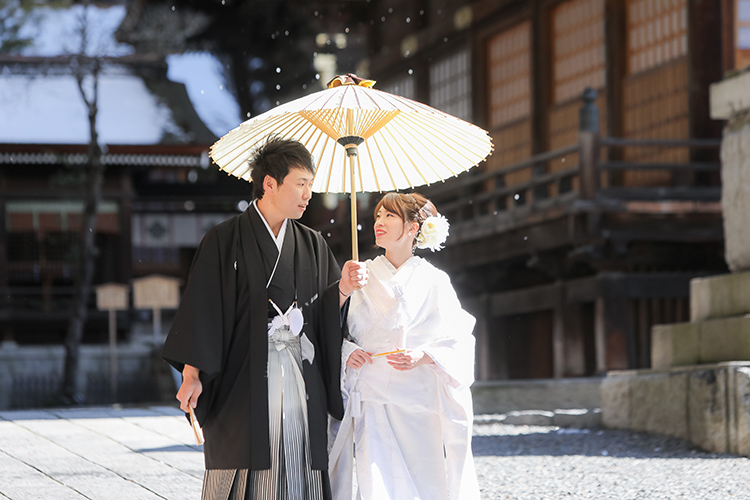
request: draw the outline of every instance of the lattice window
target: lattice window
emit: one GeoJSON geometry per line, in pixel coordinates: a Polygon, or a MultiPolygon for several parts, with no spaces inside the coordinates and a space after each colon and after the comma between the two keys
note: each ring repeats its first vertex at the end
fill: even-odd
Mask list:
{"type": "Polygon", "coordinates": [[[40,243],[35,232],[9,232],[7,236],[7,254],[8,260],[12,262],[17,261],[35,261],[39,259],[40,253],[40,243]]]}
{"type": "Polygon", "coordinates": [[[400,96],[415,100],[416,98],[416,85],[414,75],[408,75],[398,79],[388,81],[388,82],[381,86],[376,85],[375,88],[400,96]]]}
{"type": "Polygon", "coordinates": [[[628,0],[627,6],[628,42],[628,74],[634,74],[639,73],[686,55],[688,50],[687,25],[687,0],[628,0]]]}
{"type": "Polygon", "coordinates": [[[747,67],[750,63],[750,0],[737,0],[736,9],[736,32],[735,69],[741,69],[747,67]]]}
{"type": "Polygon", "coordinates": [[[530,115],[531,109],[530,48],[530,22],[523,22],[517,26],[497,35],[490,39],[488,46],[488,67],[489,79],[488,83],[490,112],[489,120],[491,128],[497,128],[530,115]]]}
{"type": "Polygon", "coordinates": [[[433,107],[467,121],[471,121],[471,74],[470,51],[466,49],[435,62],[430,68],[430,103],[433,107]]]}
{"type": "Polygon", "coordinates": [[[554,103],[558,104],[580,96],[581,92],[587,87],[599,89],[605,85],[604,4],[604,0],[572,0],[557,6],[554,10],[552,16],[554,43],[554,103]]]}

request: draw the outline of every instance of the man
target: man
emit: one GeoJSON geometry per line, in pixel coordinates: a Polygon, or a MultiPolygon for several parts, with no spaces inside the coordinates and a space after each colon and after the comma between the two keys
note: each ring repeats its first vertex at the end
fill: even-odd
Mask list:
{"type": "Polygon", "coordinates": [[[354,288],[366,284],[366,272],[361,265],[347,261],[341,281],[338,266],[322,235],[298,223],[311,198],[314,167],[310,153],[298,142],[274,138],[258,149],[251,160],[254,201],[246,211],[211,229],[203,239],[192,264],[189,280],[161,355],[184,375],[177,397],[184,412],[193,407],[205,434],[205,470],[203,500],[282,499],[317,500],[331,498],[327,471],[327,413],[342,419],[343,408],[339,386],[341,342],[341,307],[354,288]]]}

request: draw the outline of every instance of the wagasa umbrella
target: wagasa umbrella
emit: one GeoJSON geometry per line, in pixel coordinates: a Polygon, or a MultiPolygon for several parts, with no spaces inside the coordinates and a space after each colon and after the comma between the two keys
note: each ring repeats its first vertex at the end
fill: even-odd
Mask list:
{"type": "Polygon", "coordinates": [[[372,88],[374,81],[361,79],[352,74],[335,77],[325,89],[276,107],[241,124],[214,144],[210,151],[211,158],[224,172],[249,181],[251,168],[248,162],[254,149],[262,144],[271,134],[300,141],[311,153],[317,163],[312,191],[324,193],[351,192],[352,258],[358,260],[357,235],[356,193],[399,190],[437,182],[459,174],[478,164],[492,152],[493,146],[488,133],[479,127],[419,102],[372,88]]]}

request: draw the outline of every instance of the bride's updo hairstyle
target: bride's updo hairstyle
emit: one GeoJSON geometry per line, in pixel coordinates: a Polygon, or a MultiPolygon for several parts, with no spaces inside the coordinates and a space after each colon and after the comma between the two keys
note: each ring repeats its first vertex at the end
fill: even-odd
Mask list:
{"type": "MultiPolygon", "coordinates": [[[[432,202],[423,196],[417,193],[408,194],[392,192],[385,194],[375,207],[374,214],[376,218],[378,211],[382,208],[389,212],[399,215],[405,223],[416,222],[421,226],[425,219],[432,216],[437,216],[438,213],[436,208],[432,202]]],[[[411,246],[413,247],[417,244],[416,234],[411,246]]]]}

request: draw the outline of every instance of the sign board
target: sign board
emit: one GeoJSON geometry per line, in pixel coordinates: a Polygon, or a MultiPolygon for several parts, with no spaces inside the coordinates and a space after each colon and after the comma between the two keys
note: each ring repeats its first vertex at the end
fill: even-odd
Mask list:
{"type": "Polygon", "coordinates": [[[139,278],[133,279],[134,308],[139,309],[176,309],[179,305],[180,295],[179,290],[181,283],[180,279],[172,277],[157,275],[152,275],[139,278]]]}
{"type": "Polygon", "coordinates": [[[96,297],[97,309],[102,310],[127,310],[129,307],[129,288],[127,285],[118,283],[107,283],[95,286],[96,292],[96,297]]]}

